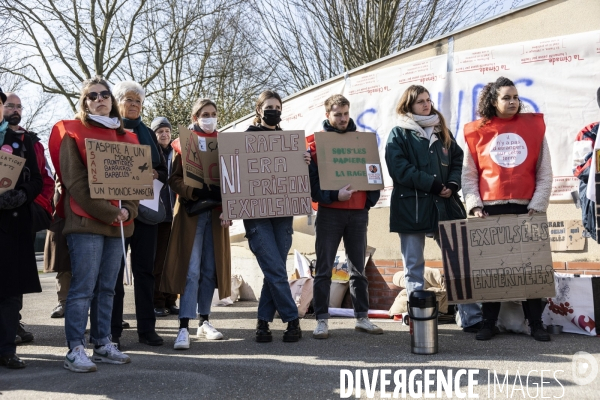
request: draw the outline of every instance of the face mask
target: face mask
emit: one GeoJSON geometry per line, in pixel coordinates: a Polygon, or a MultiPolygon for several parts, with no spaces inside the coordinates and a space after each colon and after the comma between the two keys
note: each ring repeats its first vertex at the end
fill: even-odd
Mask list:
{"type": "Polygon", "coordinates": [[[270,126],[274,126],[278,125],[281,120],[281,111],[277,110],[264,110],[262,119],[266,125],[270,126]]]}
{"type": "Polygon", "coordinates": [[[198,120],[198,124],[202,130],[206,133],[212,133],[216,130],[217,124],[217,118],[201,118],[198,120]]]}

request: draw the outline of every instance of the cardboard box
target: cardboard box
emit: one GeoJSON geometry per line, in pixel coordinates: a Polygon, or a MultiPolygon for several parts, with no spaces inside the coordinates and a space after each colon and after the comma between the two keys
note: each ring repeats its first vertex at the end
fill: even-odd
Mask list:
{"type": "Polygon", "coordinates": [[[12,189],[15,187],[26,160],[25,159],[3,151],[0,151],[0,194],[12,189]]]}
{"type": "Polygon", "coordinates": [[[218,186],[220,185],[220,179],[218,163],[218,138],[200,137],[185,127],[180,124],[178,128],[182,154],[182,164],[184,172],[184,183],[189,186],[196,188],[203,188],[203,184],[207,183],[218,186]]]}
{"type": "Polygon", "coordinates": [[[154,195],[151,153],[150,146],[90,139],[85,139],[87,157],[88,177],[91,198],[113,200],[134,200],[153,199],[154,195]]]}
{"type": "Polygon", "coordinates": [[[349,132],[342,134],[334,132],[316,132],[315,137],[317,157],[319,169],[319,177],[321,189],[328,190],[338,190],[349,184],[352,190],[380,190],[384,188],[381,165],[377,143],[376,134],[371,132],[349,132]]]}
{"type": "Polygon", "coordinates": [[[248,132],[224,132],[219,134],[219,161],[224,219],[248,219],[312,214],[308,168],[303,158],[305,138],[304,131],[252,131],[248,132]]]}
{"type": "Polygon", "coordinates": [[[546,214],[518,215],[508,215],[490,216],[484,219],[476,218],[441,222],[439,226],[445,279],[449,304],[514,300],[523,300],[529,298],[553,297],[555,293],[554,276],[550,246],[550,235],[546,214]]]}

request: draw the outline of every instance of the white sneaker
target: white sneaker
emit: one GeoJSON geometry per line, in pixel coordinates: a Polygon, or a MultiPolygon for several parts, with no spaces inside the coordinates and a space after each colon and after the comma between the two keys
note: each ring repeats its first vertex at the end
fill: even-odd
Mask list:
{"type": "Polygon", "coordinates": [[[374,324],[370,321],[368,317],[364,317],[362,318],[357,318],[355,329],[357,331],[365,332],[371,334],[383,334],[383,329],[374,324]]]}
{"type": "Polygon", "coordinates": [[[187,328],[181,328],[175,341],[174,345],[174,349],[177,350],[189,349],[190,348],[190,344],[189,333],[187,328]]]}
{"type": "Polygon", "coordinates": [[[321,319],[317,320],[317,326],[313,332],[313,338],[318,339],[324,339],[328,338],[328,320],[326,319],[321,319]]]}
{"type": "Polygon", "coordinates": [[[68,369],[74,372],[92,372],[97,371],[97,367],[89,358],[87,354],[83,345],[77,346],[66,354],[63,365],[65,369],[68,369]]]}
{"type": "Polygon", "coordinates": [[[123,364],[130,363],[131,361],[130,357],[119,350],[116,343],[109,343],[98,348],[94,348],[92,360],[95,362],[115,364],[123,364]]]}
{"type": "Polygon", "coordinates": [[[203,336],[210,340],[219,340],[223,339],[223,335],[215,328],[211,325],[209,321],[204,321],[202,325],[200,326],[199,327],[197,333],[197,337],[201,337],[203,336]]]}

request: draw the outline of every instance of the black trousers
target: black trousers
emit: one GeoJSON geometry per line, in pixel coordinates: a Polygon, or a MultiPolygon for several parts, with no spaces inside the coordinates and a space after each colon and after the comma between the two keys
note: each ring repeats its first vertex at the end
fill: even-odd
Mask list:
{"type": "Polygon", "coordinates": [[[19,313],[22,307],[22,295],[17,295],[19,296],[0,297],[0,355],[11,355],[16,353],[15,339],[17,332],[17,328],[19,321],[20,315],[19,313]]]}
{"type": "Polygon", "coordinates": [[[156,255],[153,274],[155,279],[154,294],[154,307],[159,308],[170,307],[176,304],[177,294],[172,294],[159,291],[162,274],[167,252],[168,243],[170,238],[172,222],[162,222],[157,225],[157,240],[156,255]]]}
{"type": "Polygon", "coordinates": [[[336,254],[341,241],[343,240],[348,261],[349,279],[349,288],[356,318],[367,317],[369,308],[368,287],[368,281],[364,271],[367,240],[368,210],[351,210],[323,207],[319,207],[316,222],[316,239],[315,244],[317,260],[315,277],[313,287],[313,305],[315,313],[317,319],[329,319],[330,316],[328,312],[331,280],[336,254]]]}
{"type": "MultiPolygon", "coordinates": [[[[135,219],[135,227],[133,235],[126,240],[126,248],[131,246],[131,266],[133,277],[135,306],[136,310],[137,330],[138,334],[154,331],[156,319],[153,304],[154,278],[153,272],[157,239],[157,225],[147,225],[135,219]]],[[[111,322],[111,333],[113,338],[120,338],[122,333],[124,294],[123,278],[124,272],[124,261],[122,261],[118,278],[116,283],[111,322]]]]}
{"type": "MultiPolygon", "coordinates": [[[[544,309],[544,305],[541,299],[528,299],[522,302],[523,311],[530,324],[533,322],[541,321],[542,314],[544,309]]],[[[484,209],[489,215],[512,214],[525,214],[528,212],[527,205],[512,204],[506,204],[489,206],[485,206],[484,209]]],[[[483,319],[496,321],[500,312],[501,302],[488,302],[486,303],[482,303],[482,309],[483,319]]]]}

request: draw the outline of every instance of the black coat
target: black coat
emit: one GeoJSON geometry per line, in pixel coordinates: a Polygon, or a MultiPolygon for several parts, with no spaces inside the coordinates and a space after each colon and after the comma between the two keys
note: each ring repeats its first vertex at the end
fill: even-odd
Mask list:
{"type": "Polygon", "coordinates": [[[15,188],[24,191],[28,199],[22,206],[12,209],[0,210],[0,297],[16,296],[27,293],[41,292],[41,288],[37,270],[34,247],[34,237],[32,233],[31,204],[41,191],[43,183],[38,167],[33,144],[28,135],[18,135],[9,129],[6,133],[4,142],[0,146],[7,144],[13,148],[13,155],[24,157],[26,161],[15,188]]]}

